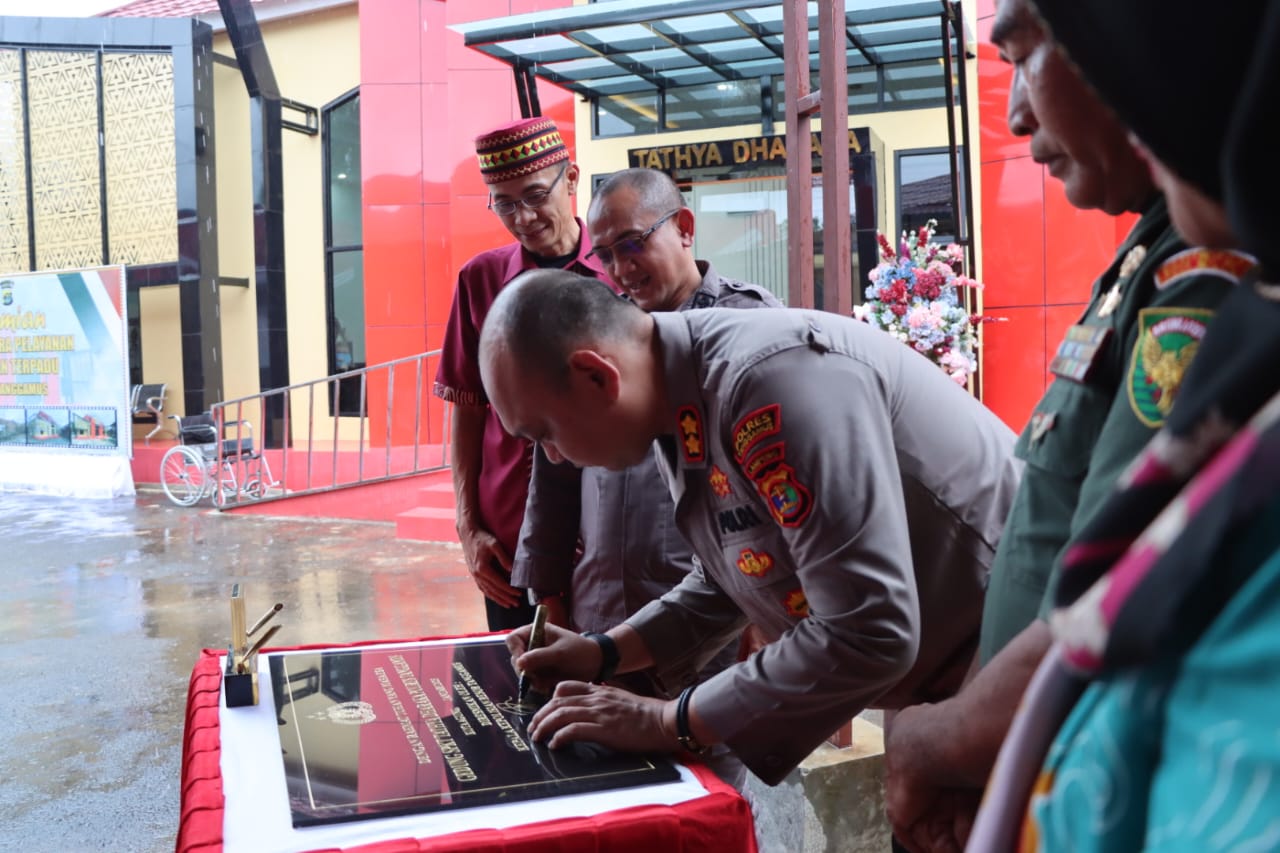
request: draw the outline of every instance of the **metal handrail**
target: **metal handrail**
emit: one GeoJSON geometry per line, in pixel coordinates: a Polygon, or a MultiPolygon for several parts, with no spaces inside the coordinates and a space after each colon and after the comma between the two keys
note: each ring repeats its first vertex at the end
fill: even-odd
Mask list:
{"type": "MultiPolygon", "coordinates": [[[[261,489],[222,489],[215,497],[215,504],[222,509],[398,479],[449,468],[451,405],[430,396],[427,367],[442,351],[436,350],[215,403],[210,409],[221,435],[224,423],[237,446],[241,440],[239,422],[260,423],[277,404],[281,428],[271,433],[284,436],[282,448],[254,448],[253,453],[224,457],[219,443],[218,469],[228,471],[236,483],[260,482],[261,489]],[[339,408],[344,383],[359,382],[359,415],[331,414],[339,408]],[[328,386],[327,406],[322,398],[321,424],[317,425],[317,387],[328,386]],[[413,381],[413,394],[396,393],[397,376],[413,381]],[[296,436],[290,428],[298,423],[297,414],[305,414],[306,431],[296,436]],[[354,449],[355,472],[341,464],[344,454],[354,449]],[[370,416],[371,393],[377,412],[382,418],[370,416]],[[319,437],[318,429],[327,431],[327,441],[319,437]],[[330,430],[322,421],[326,418],[333,422],[330,430]],[[433,450],[439,445],[438,464],[433,450]]],[[[269,433],[261,428],[248,430],[261,436],[269,433]]]]}

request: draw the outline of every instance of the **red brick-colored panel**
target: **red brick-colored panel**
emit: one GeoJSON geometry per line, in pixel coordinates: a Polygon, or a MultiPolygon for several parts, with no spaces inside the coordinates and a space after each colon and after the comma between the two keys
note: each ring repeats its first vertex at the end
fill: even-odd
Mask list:
{"type": "Polygon", "coordinates": [[[1007,116],[1008,96],[1012,80],[1012,66],[1001,61],[997,50],[989,41],[991,22],[989,18],[978,21],[978,51],[977,70],[979,131],[981,143],[981,158],[983,162],[1029,155],[1029,139],[1014,136],[1008,131],[1007,116]]]}
{"type": "Polygon", "coordinates": [[[425,321],[425,309],[422,283],[424,279],[423,252],[423,209],[421,205],[366,205],[364,215],[364,270],[366,323],[369,327],[387,325],[422,325],[425,321]]]}
{"type": "Polygon", "coordinates": [[[421,81],[443,83],[448,80],[447,45],[450,40],[462,41],[461,35],[447,29],[447,4],[438,0],[420,0],[420,20],[417,30],[420,37],[421,73],[421,81]]]}
{"type": "Polygon", "coordinates": [[[420,203],[422,196],[422,146],[417,143],[422,134],[421,112],[422,98],[419,84],[378,84],[361,87],[361,138],[363,174],[363,201],[367,204],[393,204],[420,203]]]}
{"type": "Polygon", "coordinates": [[[980,19],[995,15],[995,0],[977,0],[975,8],[976,12],[976,17],[980,19]]]}
{"type": "Polygon", "coordinates": [[[981,164],[982,197],[983,279],[986,285],[984,303],[986,307],[1044,305],[1044,248],[1043,167],[1028,158],[1019,158],[981,164]]]}
{"type": "Polygon", "coordinates": [[[426,351],[426,343],[425,326],[369,326],[366,347],[369,364],[380,363],[408,356],[416,355],[426,351]]]}
{"type": "Polygon", "coordinates": [[[572,0],[510,0],[511,11],[512,15],[529,13],[541,11],[550,11],[573,6],[572,0]]]}
{"type": "Polygon", "coordinates": [[[1021,430],[1046,387],[1045,328],[1045,309],[1041,307],[993,309],[987,313],[1004,318],[1002,322],[988,324],[984,327],[983,386],[983,402],[1016,432],[1021,430]]]}
{"type": "Polygon", "coordinates": [[[1044,225],[1045,245],[1045,284],[1046,302],[1051,305],[1087,301],[1094,281],[1111,263],[1116,250],[1114,217],[1095,210],[1081,210],[1070,204],[1065,195],[1062,183],[1046,173],[1044,177],[1045,219],[1044,225]]]}
{"type": "MultiPolygon", "coordinates": [[[[450,115],[449,106],[448,86],[441,83],[428,83],[421,87],[421,114],[423,119],[421,130],[422,162],[422,200],[427,203],[447,203],[452,195],[450,187],[451,181],[452,163],[448,155],[453,146],[451,139],[453,123],[447,120],[450,115]]],[[[468,165],[475,165],[473,149],[468,165]]]]}
{"type": "Polygon", "coordinates": [[[503,66],[486,70],[453,70],[447,91],[448,117],[447,136],[452,149],[445,156],[446,167],[450,169],[451,195],[487,195],[487,188],[480,176],[475,153],[474,139],[519,117],[512,74],[503,66]]]}
{"type": "Polygon", "coordinates": [[[512,242],[515,238],[503,226],[501,220],[485,207],[486,196],[464,196],[455,198],[451,206],[449,226],[450,240],[449,250],[450,268],[455,275],[464,263],[479,252],[512,242]]]}
{"type": "Polygon", "coordinates": [[[443,324],[447,321],[456,280],[456,275],[450,261],[449,205],[425,205],[423,209],[424,291],[426,310],[425,318],[427,323],[443,324]]]}
{"type": "Polygon", "coordinates": [[[419,81],[420,55],[420,16],[418,0],[399,0],[399,2],[364,4],[360,9],[359,19],[361,50],[360,55],[362,85],[381,83],[415,83],[419,81]]]}
{"type": "Polygon", "coordinates": [[[426,329],[426,338],[428,350],[436,350],[442,347],[445,336],[446,324],[429,324],[426,329]]]}

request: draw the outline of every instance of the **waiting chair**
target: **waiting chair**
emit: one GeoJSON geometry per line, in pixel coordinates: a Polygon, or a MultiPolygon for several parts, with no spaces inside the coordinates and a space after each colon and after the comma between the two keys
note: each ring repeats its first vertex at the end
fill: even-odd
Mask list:
{"type": "Polygon", "coordinates": [[[155,427],[144,437],[144,443],[149,445],[149,440],[157,433],[162,431],[164,427],[164,416],[163,412],[166,392],[166,383],[156,383],[152,384],[137,384],[132,387],[130,405],[134,422],[147,422],[154,421],[155,427]]]}

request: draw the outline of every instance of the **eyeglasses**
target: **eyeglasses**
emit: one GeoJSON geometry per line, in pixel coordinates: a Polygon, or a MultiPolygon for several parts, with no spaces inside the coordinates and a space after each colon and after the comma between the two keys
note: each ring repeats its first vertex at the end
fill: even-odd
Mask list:
{"type": "Polygon", "coordinates": [[[588,257],[595,257],[605,266],[611,266],[616,259],[629,259],[637,257],[643,253],[645,249],[646,242],[655,231],[678,212],[682,208],[677,208],[665,214],[644,231],[635,236],[622,238],[605,247],[595,247],[588,253],[588,257]]]}
{"type": "Polygon", "coordinates": [[[491,197],[487,207],[500,216],[509,216],[515,213],[518,207],[522,205],[527,209],[536,209],[546,204],[556,186],[564,176],[567,171],[568,165],[567,161],[556,177],[545,190],[536,190],[514,200],[493,201],[491,197]]]}

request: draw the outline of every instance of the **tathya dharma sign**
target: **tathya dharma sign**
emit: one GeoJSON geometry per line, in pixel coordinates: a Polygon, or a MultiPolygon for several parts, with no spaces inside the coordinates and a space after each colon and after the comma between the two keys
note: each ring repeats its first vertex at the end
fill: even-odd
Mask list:
{"type": "MultiPolygon", "coordinates": [[[[777,135],[718,140],[628,150],[629,167],[652,168],[666,171],[746,164],[785,164],[787,155],[785,137],[777,135]]],[[[869,131],[865,128],[850,128],[848,132],[848,146],[851,154],[860,154],[869,149],[869,131]]],[[[814,132],[810,136],[811,156],[821,157],[821,133],[814,132]]]]}

